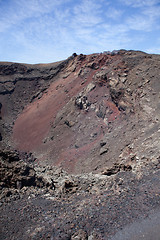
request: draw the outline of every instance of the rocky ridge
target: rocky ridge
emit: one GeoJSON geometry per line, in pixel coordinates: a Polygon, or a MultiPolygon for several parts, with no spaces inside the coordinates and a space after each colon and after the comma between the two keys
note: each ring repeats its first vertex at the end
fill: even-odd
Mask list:
{"type": "Polygon", "coordinates": [[[105,52],[100,54],[84,55],[78,55],[74,54],[66,60],[59,63],[32,65],[13,63],[0,63],[0,120],[1,124],[0,139],[1,146],[0,159],[0,206],[2,214],[1,219],[1,239],[25,239],[108,239],[127,224],[148,216],[152,210],[159,211],[159,182],[160,148],[159,142],[160,134],[160,127],[159,123],[160,115],[159,95],[160,89],[159,79],[160,71],[160,55],[151,55],[141,52],[120,50],[112,52],[105,52]]]}
{"type": "Polygon", "coordinates": [[[76,175],[71,175],[58,167],[44,166],[37,165],[31,156],[21,158],[18,152],[4,151],[1,154],[1,169],[0,173],[1,183],[0,189],[1,193],[0,197],[1,219],[1,239],[12,239],[14,235],[18,240],[23,236],[24,239],[92,239],[107,239],[127,224],[133,222],[137,219],[146,218],[152,209],[158,209],[159,203],[159,173],[160,161],[150,161],[147,165],[143,165],[139,168],[132,169],[131,165],[115,165],[110,168],[107,168],[98,174],[91,173],[76,175]]]}

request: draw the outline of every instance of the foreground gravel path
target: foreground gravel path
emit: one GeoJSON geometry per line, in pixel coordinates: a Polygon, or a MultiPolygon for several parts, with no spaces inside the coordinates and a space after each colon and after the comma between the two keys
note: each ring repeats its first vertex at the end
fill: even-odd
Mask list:
{"type": "Polygon", "coordinates": [[[115,186],[117,186],[116,191],[113,186],[109,189],[100,194],[96,193],[83,192],[70,194],[59,197],[49,195],[49,193],[41,194],[20,195],[20,199],[7,201],[0,206],[1,215],[0,220],[0,227],[1,231],[0,236],[1,240],[6,240],[14,239],[18,240],[23,239],[61,239],[65,240],[70,239],[91,239],[132,240],[144,239],[147,240],[160,240],[160,232],[158,227],[159,223],[160,209],[160,171],[158,170],[153,173],[145,175],[138,181],[131,172],[124,172],[118,173],[114,179],[115,186]],[[73,238],[76,232],[81,235],[81,238],[73,238]],[[125,179],[122,184],[119,179],[125,179]]]}
{"type": "Polygon", "coordinates": [[[148,216],[147,218],[140,221],[137,221],[130,225],[125,227],[123,230],[117,232],[115,236],[110,239],[111,240],[154,240],[159,240],[160,238],[160,209],[156,209],[156,211],[148,216]]]}

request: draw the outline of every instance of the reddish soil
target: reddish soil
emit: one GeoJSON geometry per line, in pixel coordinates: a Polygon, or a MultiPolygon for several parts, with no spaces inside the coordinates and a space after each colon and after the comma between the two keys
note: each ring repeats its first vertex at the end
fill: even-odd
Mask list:
{"type": "Polygon", "coordinates": [[[70,76],[64,79],[59,77],[49,88],[46,94],[43,95],[41,99],[37,100],[29,105],[25,109],[22,113],[17,119],[14,126],[13,131],[13,141],[16,142],[16,146],[19,150],[26,151],[33,151],[42,144],[42,141],[47,134],[58,112],[68,103],[71,98],[76,96],[88,83],[92,81],[92,77],[96,71],[90,70],[89,76],[88,76],[86,81],[82,84],[82,79],[74,76],[76,72],[71,74],[70,76]],[[67,93],[64,92],[67,91],[67,93]]]}
{"type": "MultiPolygon", "coordinates": [[[[20,79],[16,84],[13,93],[9,94],[13,101],[16,97],[18,103],[9,101],[7,109],[7,101],[2,102],[3,118],[6,125],[8,115],[5,113],[13,112],[14,120],[13,133],[11,137],[11,146],[22,152],[33,152],[39,163],[41,163],[61,166],[69,172],[78,173],[85,172],[98,171],[106,166],[110,166],[115,163],[121,161],[120,155],[127,145],[132,143],[133,139],[136,139],[141,124],[145,129],[147,120],[149,125],[149,115],[145,115],[145,109],[151,109],[151,105],[143,109],[142,104],[158,96],[156,94],[152,96],[152,86],[146,87],[143,82],[150,76],[146,69],[151,60],[147,54],[139,52],[134,53],[130,52],[121,51],[113,55],[104,53],[100,54],[84,55],[74,56],[64,63],[55,64],[30,66],[31,70],[28,66],[11,65],[14,73],[20,68],[19,71],[24,72],[20,79]],[[21,102],[24,108],[17,116],[14,106],[20,106],[21,102]],[[26,98],[25,94],[31,91],[31,84],[33,85],[34,93],[33,97],[26,98]],[[31,79],[31,72],[38,74],[36,78],[31,79]],[[22,76],[26,77],[28,81],[23,82],[22,76]],[[48,80],[48,87],[44,88],[48,80]],[[19,100],[17,94],[21,94],[19,100]],[[19,92],[18,85],[21,91],[19,92]]],[[[152,85],[157,84],[157,78],[152,78],[152,85]]],[[[152,63],[153,67],[157,59],[155,58],[152,63]]],[[[127,161],[130,161],[130,153],[128,155],[127,161]]],[[[12,133],[10,129],[7,132],[12,133]]]]}
{"type": "Polygon", "coordinates": [[[160,109],[159,98],[160,86],[159,82],[160,70],[160,56],[147,54],[142,52],[120,50],[110,53],[93,54],[88,56],[74,54],[64,61],[57,63],[32,65],[12,63],[0,63],[0,143],[2,147],[0,153],[0,240],[29,239],[74,240],[78,239],[91,240],[128,239],[133,240],[138,239],[159,240],[158,220],[154,225],[154,218],[159,216],[160,192],[160,148],[159,144],[160,134],[160,109]],[[135,235],[136,225],[140,228],[139,235],[135,235]]]}
{"type": "MultiPolygon", "coordinates": [[[[54,123],[57,115],[66,105],[70,100],[76,98],[77,94],[81,92],[90,82],[93,82],[94,77],[103,65],[114,61],[119,61],[120,56],[109,57],[101,54],[96,56],[93,63],[97,65],[97,70],[87,67],[87,73],[84,72],[84,76],[78,75],[78,72],[83,71],[92,58],[92,55],[88,56],[80,63],[75,59],[76,70],[70,73],[68,77],[63,78],[64,74],[60,74],[58,78],[54,81],[40,99],[36,99],[33,103],[29,104],[18,117],[13,128],[13,141],[17,149],[21,151],[35,152],[43,150],[43,151],[47,151],[46,146],[48,149],[52,148],[52,153],[54,148],[53,145],[49,144],[45,146],[43,142],[45,137],[49,134],[51,127],[54,123]]],[[[97,133],[96,139],[90,142],[89,136],[93,130],[86,129],[83,135],[79,134],[78,138],[87,138],[85,145],[77,149],[70,147],[74,144],[74,140],[77,136],[77,132],[73,132],[67,135],[69,140],[64,139],[64,135],[60,137],[56,136],[56,144],[59,140],[59,147],[56,146],[56,149],[58,157],[54,159],[54,164],[59,164],[68,169],[69,172],[74,171],[75,166],[79,158],[83,158],[87,155],[89,155],[92,148],[94,147],[95,143],[98,143],[103,136],[101,129],[107,127],[103,120],[97,118],[96,114],[85,112],[82,111],[82,124],[85,128],[86,123],[84,122],[85,118],[89,116],[94,119],[95,130],[97,133]]],[[[109,109],[110,113],[108,117],[109,122],[113,121],[121,114],[110,98],[109,94],[108,85],[105,80],[99,78],[97,84],[96,89],[88,93],[88,98],[90,102],[94,103],[102,101],[104,106],[109,109]]],[[[62,132],[67,131],[60,126],[62,132]]],[[[41,160],[45,159],[44,153],[42,158],[40,157],[41,160]]],[[[59,124],[58,122],[56,128],[59,124]]]]}

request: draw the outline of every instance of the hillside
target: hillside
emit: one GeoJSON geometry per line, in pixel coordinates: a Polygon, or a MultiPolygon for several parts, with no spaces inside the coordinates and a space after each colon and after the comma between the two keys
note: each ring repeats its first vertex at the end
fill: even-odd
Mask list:
{"type": "MultiPolygon", "coordinates": [[[[89,55],[75,54],[63,61],[49,64],[38,64],[34,65],[2,62],[0,64],[0,138],[1,150],[0,154],[1,160],[1,196],[2,228],[1,239],[24,239],[87,239],[91,240],[102,239],[109,239],[117,233],[124,226],[145,218],[152,213],[159,213],[159,202],[160,186],[159,181],[160,147],[160,55],[152,55],[137,51],[122,50],[89,55]]],[[[144,239],[137,232],[137,238],[132,237],[123,239],[144,239]]],[[[160,233],[154,229],[155,239],[160,233]]]]}

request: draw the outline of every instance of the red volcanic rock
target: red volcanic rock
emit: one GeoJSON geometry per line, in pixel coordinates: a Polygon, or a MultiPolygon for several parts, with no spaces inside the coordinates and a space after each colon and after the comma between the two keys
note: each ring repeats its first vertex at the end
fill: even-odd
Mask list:
{"type": "Polygon", "coordinates": [[[141,134],[142,136],[147,126],[158,124],[158,111],[158,103],[157,78],[153,71],[160,71],[156,67],[158,56],[151,56],[141,52],[122,51],[117,51],[112,54],[106,52],[100,54],[84,55],[74,55],[65,61],[53,64],[39,65],[29,65],[6,63],[2,63],[1,68],[1,83],[3,86],[1,93],[1,121],[3,126],[1,136],[2,144],[9,142],[11,146],[23,152],[32,152],[41,163],[61,166],[69,172],[79,173],[84,172],[97,171],[105,166],[110,167],[110,165],[119,162],[121,154],[127,145],[132,145],[134,140],[137,149],[141,134]],[[99,142],[106,142],[106,146],[101,146],[99,142]],[[154,107],[153,101],[156,103],[154,107]],[[140,129],[144,129],[142,133],[140,129]]]}
{"type": "MultiPolygon", "coordinates": [[[[121,50],[90,55],[74,54],[66,60],[58,63],[32,65],[13,63],[0,63],[0,142],[1,146],[0,155],[0,208],[1,212],[0,219],[0,239],[50,239],[55,240],[64,239],[82,239],[95,240],[110,239],[119,236],[123,239],[129,234],[130,224],[134,222],[132,230],[138,225],[141,218],[143,227],[145,236],[152,236],[155,240],[159,233],[157,222],[159,214],[159,206],[160,184],[159,178],[160,160],[159,142],[160,136],[160,111],[159,98],[160,86],[159,82],[160,68],[160,55],[148,55],[147,53],[121,50]],[[143,219],[149,216],[147,222],[143,219]]],[[[138,230],[137,238],[142,236],[143,232],[138,230]]]]}

